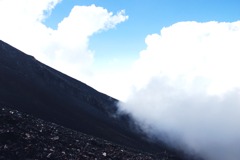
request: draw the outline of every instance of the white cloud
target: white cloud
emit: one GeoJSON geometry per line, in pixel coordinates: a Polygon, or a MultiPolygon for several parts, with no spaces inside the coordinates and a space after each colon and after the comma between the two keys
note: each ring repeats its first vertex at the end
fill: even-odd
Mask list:
{"type": "Polygon", "coordinates": [[[52,8],[60,1],[54,0],[45,0],[41,1],[25,0],[0,0],[0,17],[1,21],[0,32],[1,39],[9,43],[30,54],[35,54],[39,52],[40,46],[46,45],[43,43],[47,41],[52,30],[48,28],[41,23],[45,17],[45,13],[50,13],[52,8]]]}
{"type": "Polygon", "coordinates": [[[239,70],[240,66],[239,60],[240,46],[240,21],[230,23],[208,22],[204,23],[190,22],[181,22],[162,29],[160,34],[154,34],[147,36],[146,40],[147,48],[140,53],[140,57],[134,64],[129,79],[132,79],[136,89],[126,101],[120,104],[120,110],[131,114],[145,131],[151,136],[161,139],[174,146],[183,148],[189,153],[195,153],[209,160],[225,160],[227,159],[236,160],[240,158],[240,123],[239,119],[240,115],[240,74],[239,70]]]}
{"type": "Polygon", "coordinates": [[[240,78],[237,73],[238,69],[238,56],[240,48],[238,42],[240,38],[239,34],[240,34],[239,28],[240,22],[229,23],[207,22],[209,23],[186,22],[180,22],[161,30],[161,34],[155,34],[147,36],[146,41],[147,49],[141,52],[139,60],[135,64],[134,69],[134,73],[141,77],[141,82],[138,79],[139,87],[144,86],[153,76],[166,75],[172,79],[180,78],[180,76],[191,83],[194,77],[204,77],[212,83],[208,91],[216,93],[223,92],[227,89],[230,89],[240,84],[239,82],[240,78]]]}
{"type": "Polygon", "coordinates": [[[93,52],[88,47],[89,39],[93,34],[103,30],[107,30],[113,28],[118,24],[126,20],[128,18],[123,10],[114,15],[114,14],[101,7],[98,7],[94,5],[88,6],[76,6],[71,10],[70,15],[66,17],[58,24],[58,28],[55,30],[49,28],[43,24],[44,19],[49,15],[54,8],[60,1],[60,0],[5,0],[0,0],[0,17],[1,21],[0,32],[0,38],[23,51],[34,56],[39,60],[69,75],[82,81],[86,81],[86,77],[91,73],[91,67],[94,56],[93,52]]]}

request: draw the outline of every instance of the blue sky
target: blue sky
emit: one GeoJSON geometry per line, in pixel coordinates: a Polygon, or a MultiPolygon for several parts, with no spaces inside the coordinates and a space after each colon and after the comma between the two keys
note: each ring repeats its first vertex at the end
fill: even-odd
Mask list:
{"type": "Polygon", "coordinates": [[[96,34],[90,38],[90,48],[95,51],[95,65],[98,67],[103,67],[103,65],[114,59],[121,59],[121,63],[125,60],[125,65],[129,65],[131,61],[137,58],[140,51],[146,47],[144,40],[148,34],[157,33],[164,27],[167,27],[177,22],[186,21],[193,21],[204,22],[211,21],[230,22],[239,20],[240,14],[240,1],[236,0],[181,0],[150,0],[152,1],[144,0],[116,0],[112,1],[106,0],[63,0],[52,12],[51,16],[44,22],[48,27],[56,28],[58,23],[69,14],[73,6],[78,5],[89,5],[94,4],[105,8],[114,13],[124,9],[129,17],[129,19],[123,23],[118,25],[115,29],[96,34]]]}

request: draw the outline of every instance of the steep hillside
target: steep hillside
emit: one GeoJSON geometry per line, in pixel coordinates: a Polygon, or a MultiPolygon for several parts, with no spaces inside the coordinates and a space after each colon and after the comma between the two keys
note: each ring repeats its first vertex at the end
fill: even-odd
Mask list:
{"type": "Polygon", "coordinates": [[[147,141],[143,135],[134,131],[132,128],[132,123],[130,118],[126,114],[116,118],[115,114],[117,110],[116,106],[117,100],[99,92],[81,82],[74,79],[51,68],[36,60],[34,57],[27,55],[4,42],[0,41],[0,104],[32,115],[47,121],[52,122],[77,131],[90,135],[111,141],[118,144],[133,148],[150,152],[160,152],[164,151],[176,154],[163,144],[156,144],[147,141]]]}

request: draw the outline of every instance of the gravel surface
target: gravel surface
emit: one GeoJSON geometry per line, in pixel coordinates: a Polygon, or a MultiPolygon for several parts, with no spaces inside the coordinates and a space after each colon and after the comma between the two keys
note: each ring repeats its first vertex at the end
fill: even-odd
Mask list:
{"type": "Polygon", "coordinates": [[[174,160],[175,158],[165,152],[153,155],[153,154],[143,152],[128,148],[114,144],[108,141],[104,140],[72,130],[62,127],[53,123],[50,123],[23,113],[4,107],[0,107],[0,158],[5,160],[10,159],[18,160],[16,159],[57,159],[59,160],[64,159],[69,160],[74,159],[84,159],[99,160],[103,159],[112,160],[120,160],[124,159],[135,160],[151,160],[155,159],[164,160],[174,160]]]}

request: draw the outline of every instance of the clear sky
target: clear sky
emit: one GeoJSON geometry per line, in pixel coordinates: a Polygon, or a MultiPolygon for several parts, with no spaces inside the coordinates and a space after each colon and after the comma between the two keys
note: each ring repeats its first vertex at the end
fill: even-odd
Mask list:
{"type": "Polygon", "coordinates": [[[235,0],[0,0],[0,39],[33,56],[40,61],[95,88],[100,91],[125,102],[118,105],[120,110],[130,113],[143,130],[151,136],[156,137],[175,147],[179,146],[192,154],[196,153],[207,160],[231,160],[240,159],[239,145],[240,141],[240,70],[240,0],[235,0]],[[162,132],[167,134],[168,138],[161,139],[162,132]]]}

